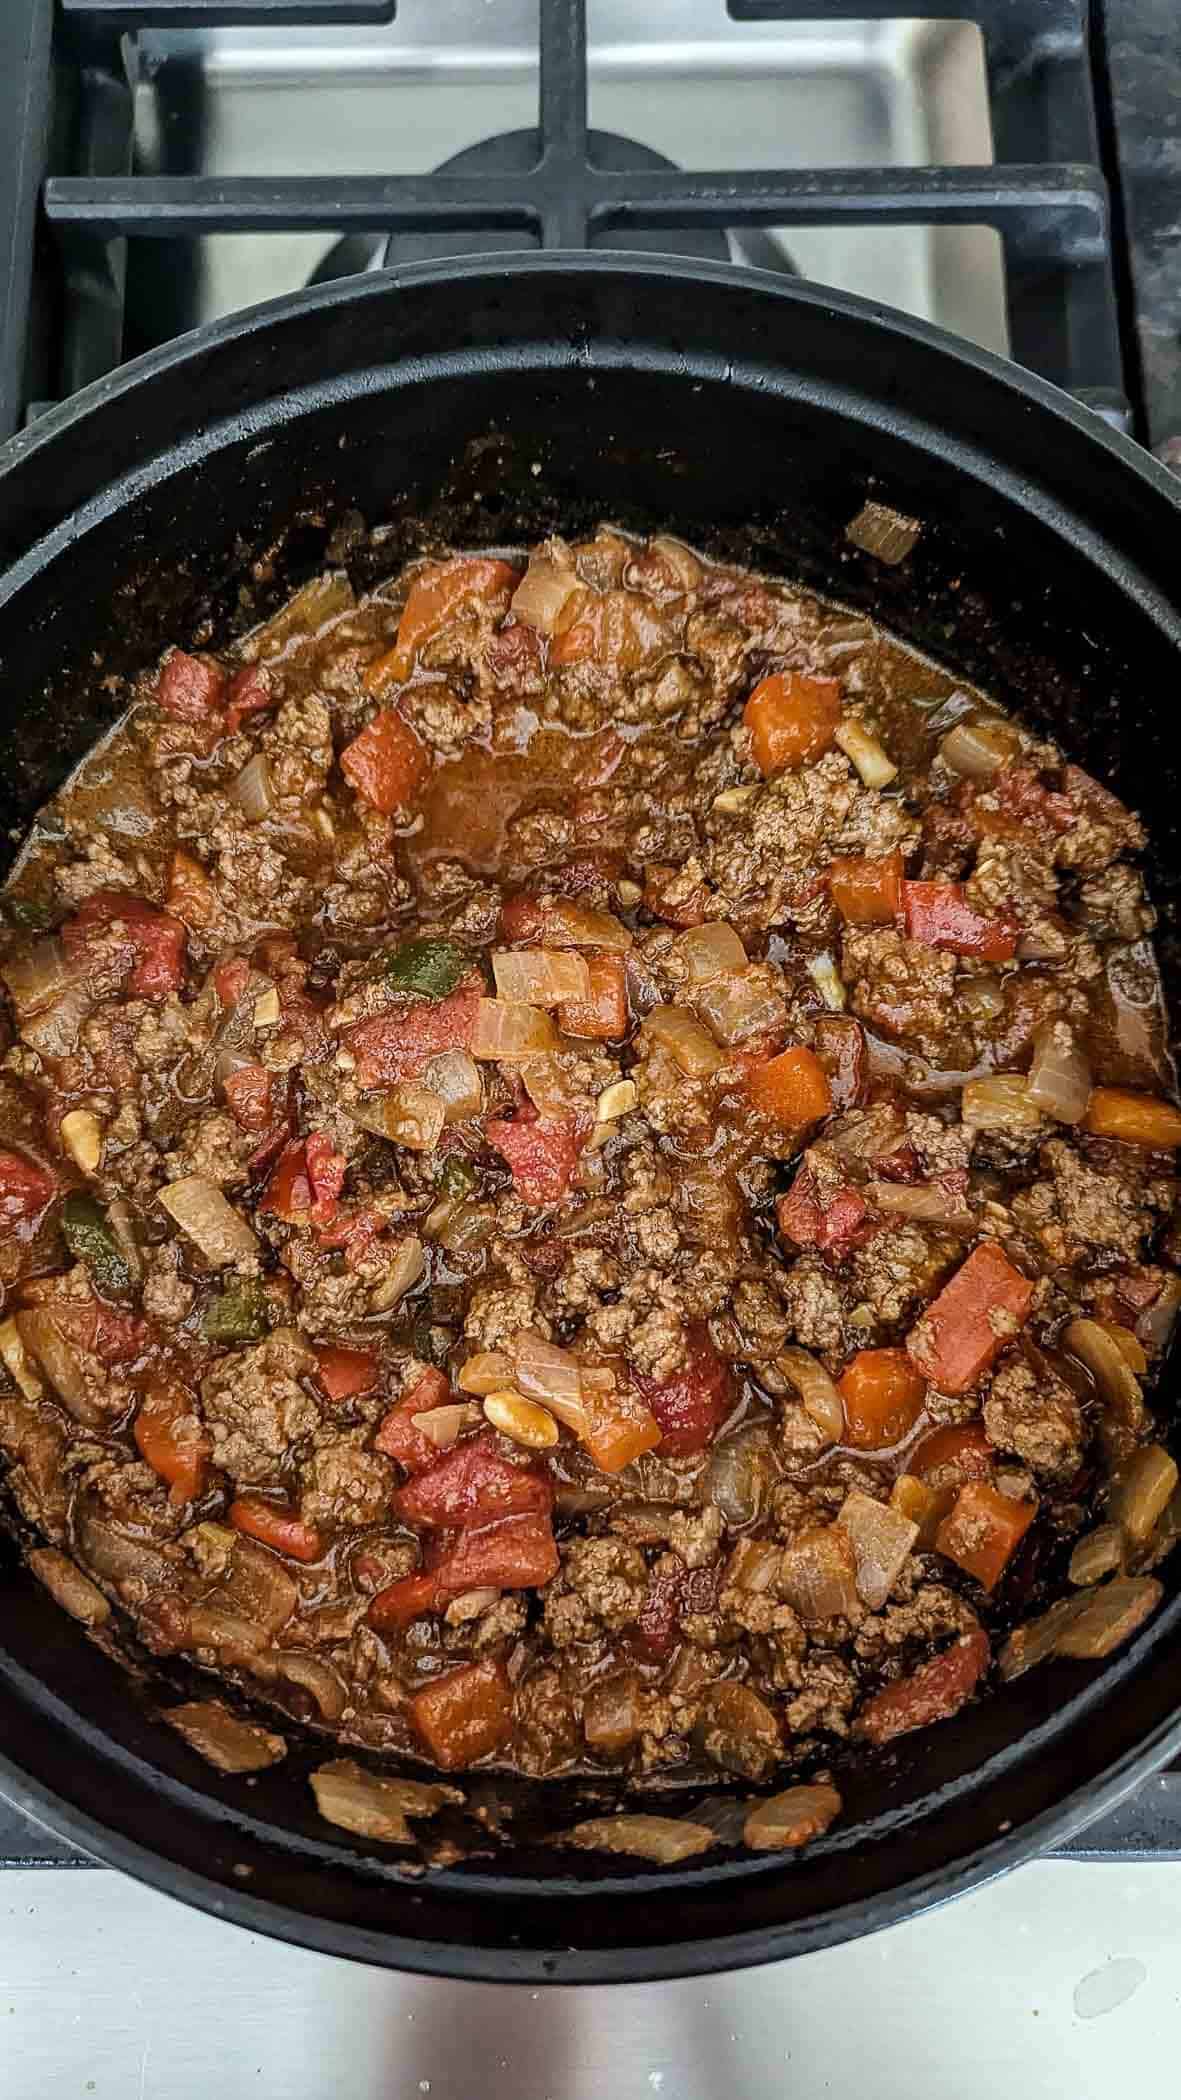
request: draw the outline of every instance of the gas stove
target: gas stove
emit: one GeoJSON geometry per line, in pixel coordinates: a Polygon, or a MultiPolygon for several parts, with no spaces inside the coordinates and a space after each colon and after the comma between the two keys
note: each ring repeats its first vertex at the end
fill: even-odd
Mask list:
{"type": "MultiPolygon", "coordinates": [[[[301,285],[420,257],[516,247],[658,248],[797,274],[901,307],[1033,367],[1168,459],[1181,458],[1181,50],[1172,0],[900,0],[856,0],[858,19],[837,18],[826,0],[446,0],[86,0],[0,0],[0,438],[128,357],[192,327],[301,285]]],[[[167,1908],[0,1805],[0,1935],[6,1980],[18,1973],[41,2006],[72,1955],[114,2003],[122,1935],[169,1929],[198,1965],[189,2001],[230,2046],[248,2046],[233,2009],[241,1938],[167,1908]],[[96,1910],[113,1924],[110,1946],[77,1937],[96,1910]],[[28,1910],[46,1921],[45,1945],[10,1922],[28,1910]]],[[[646,2060],[635,2019],[616,2027],[631,2056],[548,2056],[536,2077],[492,2054],[503,1995],[375,1976],[407,2023],[447,2002],[481,2052],[482,2092],[601,2091],[608,2069],[626,2066],[621,2093],[776,2092],[787,2049],[749,2046],[726,2067],[715,2051],[646,2060]]],[[[1066,1849],[1073,1862],[1120,1862],[1123,1876],[1181,1856],[1181,1773],[1164,1773],[1066,1849]]],[[[277,2010],[343,2004],[343,1965],[278,1949],[268,1976],[277,2010]]],[[[720,1981],[730,2018],[767,2030],[787,1984],[783,1970],[720,1981]]],[[[41,2044],[45,2070],[12,2082],[25,2096],[79,2089],[64,2073],[91,2062],[66,2041],[65,1991],[59,2029],[41,2044]]],[[[382,2092],[421,2061],[405,2035],[348,2090],[382,2092]]],[[[794,1978],[867,1974],[877,1958],[849,1948],[793,1965],[794,1978]]],[[[1042,1906],[1075,1870],[1058,1858],[1017,1877],[1042,1906]]],[[[146,2055],[124,2059],[111,2090],[154,2090],[146,2055]]],[[[169,2092],[196,2090],[214,2058],[196,2051],[169,2092]]],[[[574,2034],[578,2016],[530,2007],[540,2032],[574,2034]]],[[[622,2003],[597,1991],[548,1998],[567,2007],[622,2003]]],[[[314,2071],[286,2079],[289,2095],[327,2091],[314,2071]]],[[[922,1921],[870,1946],[920,1944],[922,1921]]],[[[626,1994],[634,2008],[674,2002],[651,1990],[626,1994]]],[[[957,1909],[987,1921],[987,1890],[957,1909]]],[[[709,2003],[710,1984],[663,1989],[709,2003]]],[[[896,2090],[877,2055],[871,2068],[880,2092],[896,2090]]],[[[452,2056],[454,2082],[432,2090],[468,2095],[452,2056]]],[[[159,2034],[142,2007],[133,2033],[159,2034]]],[[[961,2065],[956,2091],[977,2091],[961,2065]]]]}

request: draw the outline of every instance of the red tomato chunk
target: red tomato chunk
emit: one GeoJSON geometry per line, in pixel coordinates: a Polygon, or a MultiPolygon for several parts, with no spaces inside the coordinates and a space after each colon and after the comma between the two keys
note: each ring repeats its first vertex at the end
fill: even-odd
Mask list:
{"type": "Polygon", "coordinates": [[[861,1710],[854,1731],[876,1745],[883,1745],[900,1735],[949,1717],[965,1704],[989,1665],[990,1646],[987,1634],[981,1628],[958,1639],[940,1655],[919,1667],[913,1674],[873,1696],[861,1710]]]}
{"type": "Polygon", "coordinates": [[[689,1330],[690,1355],[686,1369],[666,1381],[657,1381],[637,1374],[636,1382],[651,1412],[662,1430],[661,1451],[669,1455],[689,1455],[707,1448],[735,1404],[730,1369],[714,1350],[705,1327],[698,1324],[689,1330]]]}
{"type": "Polygon", "coordinates": [[[945,1286],[908,1338],[907,1347],[917,1368],[938,1390],[954,1395],[964,1392],[982,1376],[1027,1320],[1034,1297],[1034,1286],[1014,1268],[994,1241],[981,1244],[945,1286]]]}
{"type": "Polygon", "coordinates": [[[57,1192],[57,1182],[49,1172],[17,1152],[5,1149],[0,1151],[0,1229],[5,1229],[25,1222],[41,1214],[57,1192]]]}
{"type": "Polygon", "coordinates": [[[927,946],[993,962],[1008,961],[1015,956],[1019,930],[1015,921],[1007,917],[988,918],[977,912],[967,898],[961,883],[904,881],[902,887],[906,932],[909,939],[927,946]]]}
{"type": "Polygon", "coordinates": [[[552,1489],[547,1476],[530,1467],[518,1465],[497,1455],[492,1437],[483,1435],[458,1444],[429,1469],[402,1487],[394,1497],[395,1513],[412,1524],[459,1527],[485,1525],[507,1516],[533,1512],[548,1513],[552,1505],[552,1489]]]}
{"type": "Polygon", "coordinates": [[[162,999],[181,988],[187,944],[187,929],[179,920],[126,892],[101,888],[87,897],[73,918],[62,926],[62,939],[67,958],[84,969],[97,944],[108,937],[125,940],[127,947],[127,993],[131,998],[162,999]]]}
{"type": "Polygon", "coordinates": [[[417,1076],[430,1059],[445,1049],[470,1048],[484,986],[478,971],[470,972],[451,995],[438,1001],[423,998],[405,1002],[385,1013],[357,1023],[344,1032],[343,1040],[356,1060],[356,1082],[363,1087],[377,1087],[417,1076]]]}
{"type": "Polygon", "coordinates": [[[491,1120],[486,1127],[487,1140],[501,1152],[511,1168],[515,1187],[523,1202],[533,1206],[559,1201],[568,1191],[577,1165],[580,1149],[576,1133],[570,1125],[543,1116],[535,1121],[491,1120]]]}

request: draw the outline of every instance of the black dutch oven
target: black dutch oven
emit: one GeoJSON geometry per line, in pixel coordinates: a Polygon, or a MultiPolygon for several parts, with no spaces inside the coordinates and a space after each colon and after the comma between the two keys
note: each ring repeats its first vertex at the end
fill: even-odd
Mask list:
{"type": "MultiPolygon", "coordinates": [[[[240,588],[266,550],[275,599],[319,564],[330,529],[348,509],[390,524],[387,564],[433,543],[502,545],[609,521],[676,532],[714,552],[787,574],[870,614],[1035,720],[1146,817],[1170,990],[1178,972],[1170,915],[1180,876],[1181,488],[1148,457],[1047,384],[933,329],[822,289],[716,266],[603,254],[475,259],[355,279],[248,312],[151,353],[53,411],[0,452],[0,820],[13,841],[120,706],[118,682],[162,649],[259,616],[267,602],[240,588]],[[923,520],[916,550],[894,569],[855,549],[844,528],[869,496],[923,520]]],[[[1165,1564],[1166,1604],[1129,1648],[1101,1666],[1059,1661],[844,1777],[844,1820],[801,1856],[751,1856],[725,1845],[680,1868],[659,1870],[555,1849],[545,1839],[577,1811],[566,1784],[480,1782],[514,1836],[489,1854],[416,1874],[317,1819],[306,1775],[325,1750],[309,1740],[251,1783],[212,1773],[156,1718],[154,1685],[95,1647],[31,1580],[8,1536],[0,1540],[0,1784],[9,1797],[100,1858],[209,1911],[316,1949],[427,1972],[506,1981],[647,1979],[733,1967],[818,1948],[890,1924],[1052,1846],[1119,1799],[1181,1742],[1177,1655],[1179,1557],[1165,1564]]]]}

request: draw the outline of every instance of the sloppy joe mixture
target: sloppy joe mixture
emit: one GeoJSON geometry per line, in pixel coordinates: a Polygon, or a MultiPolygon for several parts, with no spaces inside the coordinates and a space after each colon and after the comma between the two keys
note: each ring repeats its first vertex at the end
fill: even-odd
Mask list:
{"type": "MultiPolygon", "coordinates": [[[[347,1743],[453,1771],[486,1761],[535,1775],[616,1771],[646,1782],[712,1772],[776,1795],[751,1811],[749,1843],[798,1844],[837,1814],[840,1762],[954,1714],[995,1679],[1055,1656],[1103,1657],[1140,1627],[1162,1596],[1154,1568],[1181,1526],[1176,1474],[1147,1397],[1177,1311],[1174,1152],[1181,1141],[1134,814],[1051,745],[874,627],[789,585],[604,528],[589,543],[419,561],[365,596],[333,568],[244,640],[164,655],[116,731],[40,814],[5,896],[6,1051],[0,1064],[0,1445],[35,1569],[64,1607],[95,1629],[123,1624],[153,1656],[184,1656],[347,1743]]],[[[187,1706],[176,1723],[229,1770],[282,1754],[283,1736],[244,1722],[230,1699],[187,1706]]],[[[325,1812],[373,1835],[384,1782],[341,1760],[322,1782],[325,1812]]]]}

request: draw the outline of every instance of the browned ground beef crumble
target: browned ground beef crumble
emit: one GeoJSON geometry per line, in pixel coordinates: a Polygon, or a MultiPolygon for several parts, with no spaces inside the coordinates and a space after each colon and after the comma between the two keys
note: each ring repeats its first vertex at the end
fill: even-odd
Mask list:
{"type": "MultiPolygon", "coordinates": [[[[1152,1569],[1177,1531],[1176,1476],[1143,1397],[1177,1311],[1174,1150],[1181,1139],[1133,815],[1047,743],[870,625],[791,587],[605,528],[588,544],[418,563],[361,600],[336,570],[223,654],[169,652],[118,729],[41,814],[6,896],[7,1047],[0,1073],[1,1446],[37,1573],[92,1627],[119,1605],[150,1652],[185,1655],[351,1744],[455,1767],[817,1778],[752,1843],[801,1843],[837,1810],[826,1772],[844,1738],[877,1743],[956,1711],[981,1684],[1006,1631],[1056,1595],[1075,1599],[1008,1639],[1003,1672],[1050,1652],[1106,1654],[1158,1601],[1152,1569]]],[[[282,1741],[210,1704],[173,1717],[227,1771],[269,1761],[282,1741]]],[[[399,1817],[391,1794],[361,1819],[371,1836],[399,1817]]]]}

